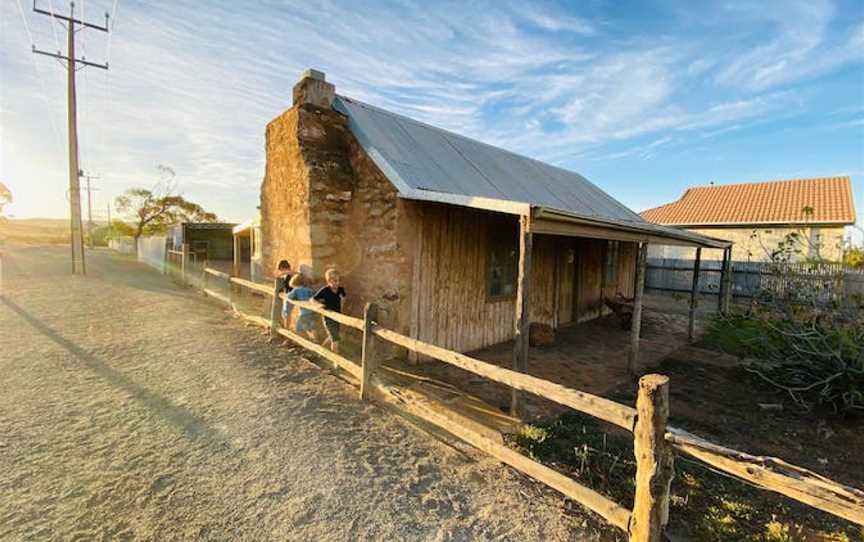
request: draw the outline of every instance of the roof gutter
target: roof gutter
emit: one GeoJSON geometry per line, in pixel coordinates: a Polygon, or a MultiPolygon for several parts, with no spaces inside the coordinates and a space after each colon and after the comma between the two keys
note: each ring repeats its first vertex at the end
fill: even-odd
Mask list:
{"type": "Polygon", "coordinates": [[[649,223],[641,224],[633,222],[625,223],[608,219],[584,216],[556,209],[537,207],[533,214],[533,218],[573,223],[605,228],[625,232],[637,233],[666,238],[689,244],[696,247],[715,248],[721,249],[731,247],[733,242],[661,225],[649,223]]]}

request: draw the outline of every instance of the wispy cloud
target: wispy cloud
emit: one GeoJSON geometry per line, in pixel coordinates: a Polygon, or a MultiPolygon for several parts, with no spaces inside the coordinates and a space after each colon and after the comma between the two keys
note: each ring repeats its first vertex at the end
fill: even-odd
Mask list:
{"type": "MultiPolygon", "coordinates": [[[[834,4],[827,0],[783,0],[752,5],[730,4],[725,8],[754,21],[763,21],[770,30],[768,41],[743,52],[733,51],[737,57],[720,70],[715,80],[722,85],[760,90],[822,74],[844,64],[854,61],[864,61],[864,25],[860,24],[850,29],[836,30],[830,26],[836,14],[834,4]]],[[[753,31],[762,31],[758,24],[753,31]]]]}
{"type": "Polygon", "coordinates": [[[577,17],[560,13],[551,13],[538,11],[534,6],[528,5],[521,6],[522,16],[525,20],[541,29],[555,32],[562,31],[585,35],[590,35],[595,33],[595,25],[583,18],[577,17]]]}
{"type": "MultiPolygon", "coordinates": [[[[581,157],[651,159],[667,148],[685,144],[691,132],[703,139],[800,108],[800,95],[792,85],[861,61],[864,39],[863,23],[837,25],[838,15],[830,2],[786,2],[772,8],[734,3],[713,9],[722,20],[746,36],[732,47],[716,48],[713,38],[724,29],[708,28],[704,37],[681,29],[639,32],[640,21],[618,21],[624,12],[576,12],[552,4],[385,1],[358,4],[332,0],[311,4],[298,1],[256,4],[211,1],[206,7],[184,2],[122,3],[111,46],[111,72],[80,75],[82,165],[101,174],[105,196],[154,177],[156,163],[171,164],[187,193],[230,219],[253,214],[264,167],[264,129],[267,122],[291,105],[291,87],[306,67],[323,68],[342,94],[529,155],[577,168],[581,157]]],[[[63,186],[62,166],[48,174],[41,166],[63,155],[47,129],[49,115],[63,118],[63,73],[43,64],[40,80],[28,55],[29,43],[14,2],[0,5],[3,34],[0,67],[3,130],[33,144],[26,153],[13,155],[3,147],[0,173],[27,192],[25,176],[48,175],[55,188],[63,186]]],[[[35,40],[51,48],[55,36],[51,23],[28,14],[35,40]]],[[[88,57],[96,60],[106,51],[107,38],[85,32],[88,57]]],[[[92,16],[113,6],[111,0],[89,0],[86,7],[92,16]]]]}

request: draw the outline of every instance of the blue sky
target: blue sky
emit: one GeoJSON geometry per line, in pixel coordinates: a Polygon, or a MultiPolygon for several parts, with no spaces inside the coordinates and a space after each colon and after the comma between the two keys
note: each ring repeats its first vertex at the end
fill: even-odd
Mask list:
{"type": "MultiPolygon", "coordinates": [[[[687,186],[841,174],[852,175],[860,225],[864,216],[864,1],[673,2],[669,1],[495,2],[146,2],[78,0],[88,19],[100,20],[104,11],[114,12],[112,37],[91,31],[79,33],[79,50],[93,61],[110,60],[111,71],[88,69],[79,72],[79,117],[82,169],[99,176],[98,209],[129,186],[152,185],[158,178],[157,164],[170,165],[184,194],[231,221],[254,215],[263,169],[265,123],[291,105],[291,87],[308,66],[324,70],[338,92],[503,147],[580,172],[630,207],[640,210],[677,199],[687,186]]],[[[64,70],[52,59],[30,54],[31,38],[42,49],[65,49],[63,28],[32,12],[29,0],[1,0],[0,11],[0,176],[17,198],[11,212],[18,216],[64,217],[68,215],[64,70]]],[[[69,9],[61,0],[37,0],[41,8],[69,9]]]]}

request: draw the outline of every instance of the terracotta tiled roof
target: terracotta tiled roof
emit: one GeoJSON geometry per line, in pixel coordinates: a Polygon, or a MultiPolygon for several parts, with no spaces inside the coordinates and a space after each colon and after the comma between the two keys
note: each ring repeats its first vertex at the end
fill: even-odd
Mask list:
{"type": "Polygon", "coordinates": [[[665,225],[679,225],[761,224],[836,223],[851,224],[855,222],[855,215],[850,178],[843,176],[740,184],[694,187],[688,189],[678,201],[644,211],[640,215],[647,221],[665,225]],[[805,213],[805,208],[812,208],[812,214],[805,213]]]}

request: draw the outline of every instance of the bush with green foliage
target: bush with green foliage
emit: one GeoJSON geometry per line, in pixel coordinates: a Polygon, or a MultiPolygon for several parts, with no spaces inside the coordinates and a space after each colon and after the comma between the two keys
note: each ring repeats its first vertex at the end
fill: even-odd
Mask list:
{"type": "Polygon", "coordinates": [[[864,326],[861,321],[839,322],[822,314],[802,310],[792,318],[780,318],[777,314],[762,313],[757,309],[747,313],[718,318],[710,324],[704,341],[728,352],[751,359],[748,370],[769,384],[786,392],[794,402],[807,410],[815,409],[847,414],[864,412],[864,326]]]}
{"type": "Polygon", "coordinates": [[[802,271],[801,264],[791,264],[799,259],[802,246],[813,246],[808,236],[803,232],[790,234],[769,253],[771,263],[769,276],[764,278],[762,290],[752,300],[746,312],[718,318],[709,325],[705,341],[731,353],[754,360],[748,370],[776,388],[785,391],[794,402],[806,409],[827,409],[837,413],[864,412],[864,308],[844,290],[845,270],[830,266],[816,254],[815,259],[809,259],[802,271]]]}
{"type": "Polygon", "coordinates": [[[849,266],[855,268],[864,268],[864,248],[854,247],[847,250],[844,256],[844,263],[849,266]]]}
{"type": "Polygon", "coordinates": [[[90,234],[92,237],[94,245],[99,246],[107,246],[110,240],[117,239],[124,237],[133,237],[135,231],[130,225],[120,220],[115,220],[109,225],[104,225],[93,229],[90,234]]]}

